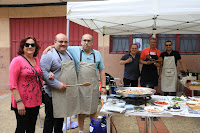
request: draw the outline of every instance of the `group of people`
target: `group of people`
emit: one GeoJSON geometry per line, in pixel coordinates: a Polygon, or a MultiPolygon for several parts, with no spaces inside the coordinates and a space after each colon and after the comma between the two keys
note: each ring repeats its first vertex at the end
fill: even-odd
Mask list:
{"type": "Polygon", "coordinates": [[[150,38],[149,43],[150,47],[142,50],[140,54],[137,44],[132,44],[131,49],[130,47],[130,52],[121,57],[120,64],[121,65],[125,65],[124,69],[124,73],[123,82],[125,87],[129,86],[134,87],[139,87],[137,86],[152,88],[157,90],[158,84],[158,79],[161,79],[161,89],[166,97],[170,92],[172,96],[176,96],[177,73],[177,63],[178,61],[181,65],[184,71],[187,72],[187,70],[183,61],[182,60],[180,55],[178,51],[176,51],[172,50],[173,46],[172,42],[168,40],[165,44],[166,51],[162,53],[156,48],[156,44],[157,42],[156,38],[150,38]],[[140,74],[139,64],[143,64],[142,69],[140,74]],[[140,85],[138,84],[138,80],[140,76],[140,85]]]}
{"type": "MultiPolygon", "coordinates": [[[[90,114],[90,118],[97,119],[97,110],[99,95],[100,93],[102,94],[106,94],[106,80],[103,60],[99,51],[92,49],[93,43],[93,37],[89,34],[83,34],[81,41],[81,46],[68,46],[68,39],[66,35],[62,33],[60,33],[55,36],[54,45],[47,47],[44,52],[40,60],[36,57],[40,48],[39,45],[34,37],[28,37],[20,41],[18,55],[20,56],[15,57],[10,64],[9,71],[9,84],[11,92],[11,108],[15,113],[17,122],[16,133],[35,133],[35,126],[40,107],[42,103],[42,89],[44,88],[46,94],[43,98],[45,102],[45,119],[43,132],[46,133],[62,133],[62,128],[65,116],[78,115],[79,133],[83,133],[85,114],[90,114]],[[67,85],[71,85],[84,83],[85,82],[90,82],[91,86],[75,87],[67,87],[67,85]],[[98,81],[100,76],[102,84],[101,92],[99,93],[98,81]]],[[[156,48],[156,38],[151,38],[149,42],[150,47],[139,52],[137,44],[132,44],[129,53],[123,56],[120,61],[120,65],[125,65],[123,82],[125,87],[131,86],[132,87],[137,87],[139,78],[141,75],[140,85],[143,87],[147,87],[156,89],[158,85],[158,79],[161,79],[161,88],[165,95],[171,94],[172,95],[176,95],[176,88],[177,72],[176,68],[178,60],[186,73],[186,69],[179,52],[172,50],[173,46],[172,41],[166,41],[165,44],[166,51],[162,53],[156,48]],[[144,64],[140,73],[139,64],[144,64]],[[159,76],[158,73],[158,68],[160,67],[159,76]],[[160,62],[159,58],[162,58],[162,62],[160,62]]]]}
{"type": "Polygon", "coordinates": [[[44,90],[46,93],[43,98],[45,102],[45,119],[43,133],[50,133],[54,131],[56,133],[62,133],[62,128],[65,115],[69,116],[78,114],[79,133],[83,133],[85,114],[90,114],[90,118],[97,119],[97,110],[99,94],[104,94],[106,93],[105,87],[106,85],[106,80],[103,60],[100,53],[96,50],[92,49],[93,41],[92,35],[88,34],[83,34],[81,41],[82,46],[68,46],[68,37],[64,34],[60,33],[55,36],[54,45],[47,48],[42,56],[40,60],[36,57],[40,48],[39,45],[34,37],[27,37],[20,42],[18,56],[14,58],[10,64],[9,71],[9,85],[11,92],[11,107],[15,113],[17,122],[16,133],[35,133],[35,126],[40,106],[42,103],[42,87],[44,84],[44,90]],[[90,82],[91,86],[75,87],[67,87],[67,85],[73,85],[79,83],[83,83],[86,82],[90,82]],[[102,88],[100,93],[99,92],[98,82],[99,76],[102,83],[102,88]]]}

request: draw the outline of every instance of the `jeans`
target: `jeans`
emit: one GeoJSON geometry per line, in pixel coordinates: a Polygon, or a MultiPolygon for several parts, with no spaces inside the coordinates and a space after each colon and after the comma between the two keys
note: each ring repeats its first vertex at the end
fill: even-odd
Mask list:
{"type": "Polygon", "coordinates": [[[45,95],[45,112],[46,116],[45,117],[44,126],[43,133],[52,133],[54,128],[54,133],[63,133],[62,128],[64,120],[64,118],[54,118],[53,113],[53,109],[52,98],[47,95],[45,95]]]}
{"type": "Polygon", "coordinates": [[[123,79],[124,85],[124,87],[130,87],[131,84],[131,87],[138,87],[138,79],[136,80],[130,80],[125,78],[123,79]]]}
{"type": "Polygon", "coordinates": [[[23,115],[18,114],[18,112],[17,108],[13,108],[13,109],[15,113],[17,122],[17,126],[15,132],[16,133],[35,133],[35,127],[37,119],[37,118],[39,111],[40,106],[36,106],[38,107],[26,108],[25,107],[26,113],[27,114],[23,115]]]}

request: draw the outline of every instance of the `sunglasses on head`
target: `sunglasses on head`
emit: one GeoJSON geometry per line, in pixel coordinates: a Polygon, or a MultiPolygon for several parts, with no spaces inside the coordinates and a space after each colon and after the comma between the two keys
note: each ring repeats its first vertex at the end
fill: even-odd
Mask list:
{"type": "Polygon", "coordinates": [[[24,45],[25,47],[29,47],[31,44],[31,47],[36,47],[36,44],[34,43],[25,43],[24,45]]]}
{"type": "Polygon", "coordinates": [[[167,46],[173,46],[170,44],[168,45],[164,45],[167,46]]]}

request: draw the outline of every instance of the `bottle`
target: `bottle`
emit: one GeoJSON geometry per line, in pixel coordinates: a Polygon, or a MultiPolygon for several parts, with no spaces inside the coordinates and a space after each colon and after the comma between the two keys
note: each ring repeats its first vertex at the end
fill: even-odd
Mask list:
{"type": "Polygon", "coordinates": [[[109,95],[109,85],[106,85],[107,95],[109,95]]]}

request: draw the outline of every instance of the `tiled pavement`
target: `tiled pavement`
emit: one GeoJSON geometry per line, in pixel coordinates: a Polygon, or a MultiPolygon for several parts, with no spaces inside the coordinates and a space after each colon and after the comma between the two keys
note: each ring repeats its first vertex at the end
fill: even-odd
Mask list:
{"type": "Polygon", "coordinates": [[[0,96],[6,94],[10,93],[10,90],[0,90],[0,96]]]}
{"type": "MultiPolygon", "coordinates": [[[[158,121],[153,121],[153,133],[169,133],[169,132],[162,120],[158,117],[158,119],[157,117],[158,121]]],[[[145,131],[145,122],[143,119],[142,121],[140,117],[137,117],[138,124],[140,132],[140,133],[144,133],[145,131]]]]}

